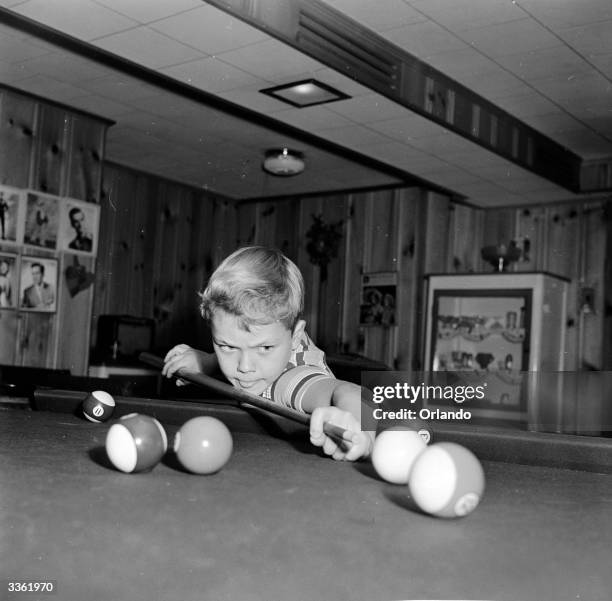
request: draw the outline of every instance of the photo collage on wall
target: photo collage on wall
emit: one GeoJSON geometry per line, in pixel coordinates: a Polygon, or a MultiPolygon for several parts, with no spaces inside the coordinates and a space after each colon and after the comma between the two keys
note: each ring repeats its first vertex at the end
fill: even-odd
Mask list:
{"type": "Polygon", "coordinates": [[[100,206],[69,198],[62,198],[39,192],[0,186],[0,309],[16,309],[39,312],[55,312],[57,308],[58,270],[58,253],[63,252],[78,255],[95,257],[97,252],[100,206]],[[49,251],[51,255],[38,254],[39,251],[49,251]]]}

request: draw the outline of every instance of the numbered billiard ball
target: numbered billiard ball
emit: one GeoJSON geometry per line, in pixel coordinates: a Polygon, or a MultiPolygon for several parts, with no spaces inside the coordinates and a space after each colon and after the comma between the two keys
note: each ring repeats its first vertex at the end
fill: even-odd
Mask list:
{"type": "Polygon", "coordinates": [[[162,458],[167,449],[167,436],[165,430],[158,420],[149,416],[134,413],[122,417],[111,426],[107,434],[105,446],[110,461],[118,470],[128,473],[147,471],[152,469],[162,458]]]}
{"type": "Polygon", "coordinates": [[[412,466],[417,457],[427,446],[425,441],[418,431],[410,429],[391,428],[380,432],[376,437],[371,457],[373,467],[381,479],[393,484],[407,484],[412,466]]]}
{"type": "Polygon", "coordinates": [[[178,460],[185,469],[196,474],[211,474],[220,470],[227,462],[232,454],[233,446],[233,440],[230,432],[223,422],[216,418],[208,416],[199,416],[191,419],[183,424],[176,434],[174,442],[174,450],[178,460]]]}
{"type": "Polygon", "coordinates": [[[408,485],[411,497],[418,507],[425,512],[434,516],[448,518],[461,517],[470,514],[478,505],[482,497],[485,486],[484,472],[480,461],[470,450],[456,443],[442,442],[427,447],[415,460],[410,473],[408,485]]]}
{"type": "Polygon", "coordinates": [[[113,414],[115,407],[115,400],[111,395],[104,391],[99,390],[90,393],[82,403],[82,411],[85,418],[93,422],[99,423],[107,421],[113,414]]]}

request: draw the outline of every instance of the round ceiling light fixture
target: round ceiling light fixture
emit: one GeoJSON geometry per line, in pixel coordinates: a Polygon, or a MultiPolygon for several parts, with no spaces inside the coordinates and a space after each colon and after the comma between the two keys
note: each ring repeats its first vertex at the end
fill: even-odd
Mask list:
{"type": "Polygon", "coordinates": [[[292,176],[301,173],[305,167],[303,153],[285,148],[280,149],[273,149],[266,151],[263,163],[263,169],[269,173],[278,176],[292,176]]]}

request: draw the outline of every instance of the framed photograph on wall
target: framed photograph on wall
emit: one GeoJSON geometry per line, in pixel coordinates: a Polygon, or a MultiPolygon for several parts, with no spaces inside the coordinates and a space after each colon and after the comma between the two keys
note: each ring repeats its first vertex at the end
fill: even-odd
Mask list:
{"type": "Polygon", "coordinates": [[[57,291],[58,263],[57,259],[32,256],[22,256],[20,273],[19,300],[19,308],[26,311],[49,312],[55,312],[57,307],[57,291]]]}
{"type": "Polygon", "coordinates": [[[18,271],[17,255],[5,253],[0,253],[0,309],[7,309],[16,308],[18,295],[17,277],[18,271]]]}
{"type": "Polygon", "coordinates": [[[20,245],[23,237],[23,226],[24,222],[23,217],[25,208],[24,204],[25,200],[25,193],[21,190],[4,186],[0,186],[0,244],[20,245]]]}
{"type": "Polygon", "coordinates": [[[97,250],[100,205],[72,199],[62,199],[60,206],[58,249],[76,254],[95,255],[97,250]]]}
{"type": "Polygon", "coordinates": [[[26,199],[26,206],[24,240],[24,244],[45,249],[56,250],[57,246],[59,209],[59,198],[35,192],[27,192],[26,199]]]}
{"type": "Polygon", "coordinates": [[[379,326],[388,327],[396,325],[397,272],[377,272],[373,273],[367,273],[362,275],[360,315],[360,326],[379,326]]]}

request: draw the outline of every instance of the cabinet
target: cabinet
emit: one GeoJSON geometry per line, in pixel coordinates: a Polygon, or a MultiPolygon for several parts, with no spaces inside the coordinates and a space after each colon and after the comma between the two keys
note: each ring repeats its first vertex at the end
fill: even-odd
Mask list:
{"type": "MultiPolygon", "coordinates": [[[[557,373],[563,371],[568,280],[545,273],[495,273],[497,274],[427,275],[427,305],[424,366],[433,381],[439,381],[443,371],[446,382],[455,386],[478,387],[480,395],[460,403],[476,417],[532,422],[537,421],[539,412],[537,382],[541,380],[533,374],[544,372],[557,373]]],[[[457,400],[429,399],[428,405],[447,406],[457,400]]]]}

